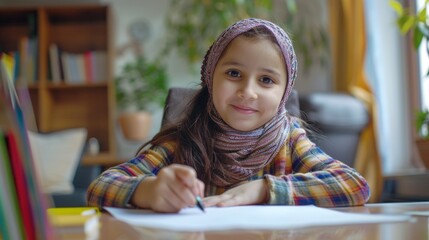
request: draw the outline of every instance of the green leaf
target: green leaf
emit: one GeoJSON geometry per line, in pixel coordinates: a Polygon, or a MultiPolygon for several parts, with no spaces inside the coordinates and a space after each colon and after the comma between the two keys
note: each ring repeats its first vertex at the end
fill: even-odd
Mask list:
{"type": "MultiPolygon", "coordinates": [[[[423,110],[417,111],[415,121],[416,119],[416,129],[419,134],[422,134],[422,131],[425,125],[427,129],[428,127],[429,129],[429,110],[427,109],[425,110],[423,110]]],[[[429,137],[429,133],[427,133],[427,135],[421,137],[427,138],[429,137]]]]}
{"type": "Polygon", "coordinates": [[[424,35],[423,34],[418,26],[417,25],[414,29],[413,40],[413,44],[415,49],[418,49],[422,41],[424,35]]]}
{"type": "Polygon", "coordinates": [[[427,14],[425,13],[427,13],[426,8],[422,8],[417,15],[417,20],[420,22],[425,22],[426,18],[427,18],[427,14]]]}
{"type": "Polygon", "coordinates": [[[402,6],[399,2],[392,0],[390,0],[389,3],[390,5],[395,11],[398,15],[402,15],[404,14],[404,10],[402,6]]]}
{"type": "Polygon", "coordinates": [[[401,17],[401,21],[402,25],[400,25],[400,32],[403,34],[407,33],[408,31],[414,27],[415,27],[416,24],[415,17],[411,16],[407,16],[403,15],[405,16],[401,17]]]}

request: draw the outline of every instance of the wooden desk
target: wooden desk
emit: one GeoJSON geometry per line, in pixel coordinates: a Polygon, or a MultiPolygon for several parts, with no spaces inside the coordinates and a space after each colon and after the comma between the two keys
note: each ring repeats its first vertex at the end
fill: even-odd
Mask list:
{"type": "MultiPolygon", "coordinates": [[[[369,224],[335,226],[306,228],[296,229],[268,231],[261,231],[257,230],[243,231],[209,232],[180,232],[166,231],[133,226],[118,220],[104,212],[101,218],[101,226],[99,234],[99,239],[187,239],[195,240],[227,239],[244,239],[248,240],[257,239],[267,239],[271,240],[292,239],[306,240],[329,239],[329,240],[342,239],[370,240],[384,239],[393,240],[398,239],[429,240],[429,228],[428,217],[422,217],[414,216],[410,222],[391,223],[369,224]]],[[[337,208],[335,210],[346,212],[363,213],[368,213],[399,214],[410,211],[429,211],[429,202],[415,202],[413,203],[397,203],[369,204],[361,207],[337,208]]]]}

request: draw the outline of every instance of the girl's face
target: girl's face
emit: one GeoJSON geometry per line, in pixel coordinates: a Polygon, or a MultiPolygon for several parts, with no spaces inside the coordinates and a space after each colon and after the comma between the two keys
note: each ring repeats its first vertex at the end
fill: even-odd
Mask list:
{"type": "Polygon", "coordinates": [[[231,127],[240,131],[249,131],[259,128],[267,122],[277,113],[279,105],[285,90],[287,77],[285,64],[278,46],[268,39],[247,38],[243,36],[239,36],[231,41],[215,67],[213,79],[213,102],[216,109],[222,119],[231,127]]]}

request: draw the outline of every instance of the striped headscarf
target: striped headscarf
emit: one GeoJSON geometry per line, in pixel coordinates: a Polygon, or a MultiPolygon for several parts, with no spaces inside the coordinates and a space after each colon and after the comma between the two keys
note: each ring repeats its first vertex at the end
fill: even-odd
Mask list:
{"type": "Polygon", "coordinates": [[[290,39],[283,29],[271,22],[260,19],[251,18],[241,20],[227,28],[217,39],[209,49],[206,54],[201,69],[201,75],[202,85],[208,88],[210,96],[207,107],[211,119],[223,130],[215,138],[215,145],[216,151],[221,153],[228,158],[224,159],[219,159],[221,166],[213,170],[214,174],[213,183],[222,187],[226,187],[242,181],[253,175],[266,166],[277,154],[283,145],[289,133],[290,126],[286,113],[285,105],[293,87],[297,73],[297,59],[290,39]],[[224,50],[233,39],[239,35],[252,29],[262,27],[272,34],[281,50],[286,65],[287,75],[287,85],[277,113],[273,118],[260,128],[248,132],[238,131],[227,125],[221,118],[214,107],[212,99],[212,90],[214,69],[224,50]]]}

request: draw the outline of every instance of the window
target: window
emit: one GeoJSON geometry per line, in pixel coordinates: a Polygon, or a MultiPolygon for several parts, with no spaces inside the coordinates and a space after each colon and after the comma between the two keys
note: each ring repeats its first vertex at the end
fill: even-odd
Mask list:
{"type": "MultiPolygon", "coordinates": [[[[429,69],[429,52],[427,52],[427,47],[429,43],[428,44],[426,40],[423,40],[419,48],[418,52],[418,56],[419,62],[418,61],[420,71],[419,72],[419,77],[420,95],[421,99],[420,100],[421,108],[424,109],[429,109],[429,75],[428,77],[429,69]]],[[[421,9],[425,3],[425,0],[416,0],[417,4],[417,9],[421,9]]]]}

